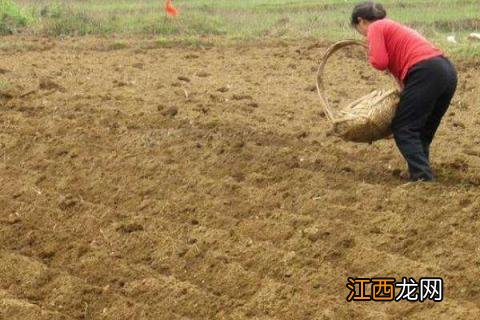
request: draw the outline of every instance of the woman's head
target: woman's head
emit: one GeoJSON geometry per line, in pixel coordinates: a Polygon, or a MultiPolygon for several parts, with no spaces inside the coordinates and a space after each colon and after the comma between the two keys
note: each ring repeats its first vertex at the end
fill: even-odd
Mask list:
{"type": "Polygon", "coordinates": [[[387,12],[381,4],[371,1],[367,1],[358,4],[354,7],[351,18],[351,25],[357,29],[361,34],[365,35],[367,34],[368,26],[372,22],[386,18],[387,12]]]}

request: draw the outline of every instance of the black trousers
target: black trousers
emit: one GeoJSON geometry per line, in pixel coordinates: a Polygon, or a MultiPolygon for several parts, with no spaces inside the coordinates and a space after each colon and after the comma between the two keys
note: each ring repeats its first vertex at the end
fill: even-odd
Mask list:
{"type": "Polygon", "coordinates": [[[430,145],[439,126],[442,118],[446,112],[454,95],[457,84],[457,73],[453,64],[446,57],[435,57],[414,65],[409,71],[405,79],[405,87],[401,95],[400,103],[392,123],[392,130],[396,144],[408,164],[410,179],[414,181],[421,180],[429,181],[434,179],[429,160],[430,145]]]}

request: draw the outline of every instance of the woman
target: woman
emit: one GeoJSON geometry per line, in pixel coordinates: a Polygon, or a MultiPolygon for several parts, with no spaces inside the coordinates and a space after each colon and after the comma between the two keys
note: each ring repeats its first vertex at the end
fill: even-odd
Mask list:
{"type": "Polygon", "coordinates": [[[398,81],[402,89],[400,103],[392,123],[392,131],[397,145],[402,155],[407,160],[411,181],[430,181],[434,180],[429,161],[429,151],[430,145],[441,120],[448,108],[457,86],[457,76],[455,68],[442,52],[415,31],[405,26],[386,18],[386,11],[381,4],[369,1],[358,4],[353,11],[351,19],[352,26],[368,39],[369,53],[369,60],[373,67],[380,70],[389,70],[398,81]]]}

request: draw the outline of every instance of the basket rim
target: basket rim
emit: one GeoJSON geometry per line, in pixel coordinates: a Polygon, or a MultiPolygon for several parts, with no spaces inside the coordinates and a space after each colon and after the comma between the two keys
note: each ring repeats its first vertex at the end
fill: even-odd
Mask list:
{"type": "MultiPolygon", "coordinates": [[[[364,49],[368,49],[368,44],[364,41],[353,39],[344,40],[338,41],[330,46],[324,53],[320,60],[320,64],[317,71],[316,83],[317,91],[319,97],[327,117],[331,121],[336,121],[334,114],[326,96],[324,92],[325,90],[323,78],[324,78],[324,73],[325,67],[330,57],[336,52],[341,49],[345,47],[354,45],[363,47],[364,49]]],[[[392,77],[391,73],[387,73],[392,77]]],[[[392,91],[398,91],[398,89],[394,90],[392,91]]]]}

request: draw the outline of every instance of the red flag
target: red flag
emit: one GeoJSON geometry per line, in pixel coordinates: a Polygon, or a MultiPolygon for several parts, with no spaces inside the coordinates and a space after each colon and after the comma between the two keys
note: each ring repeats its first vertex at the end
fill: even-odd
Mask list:
{"type": "Polygon", "coordinates": [[[173,17],[178,15],[178,10],[173,6],[172,1],[173,0],[166,0],[165,6],[165,10],[168,15],[173,17]]]}

